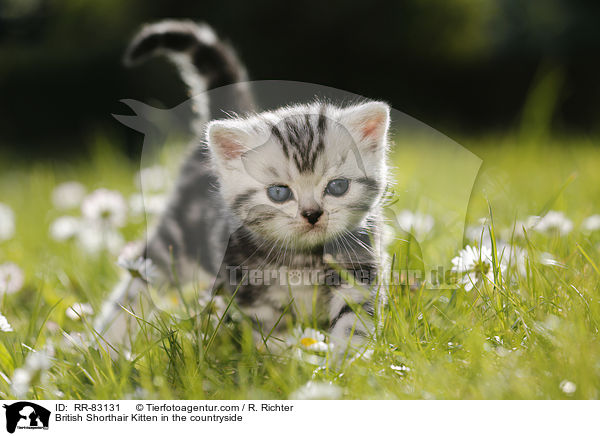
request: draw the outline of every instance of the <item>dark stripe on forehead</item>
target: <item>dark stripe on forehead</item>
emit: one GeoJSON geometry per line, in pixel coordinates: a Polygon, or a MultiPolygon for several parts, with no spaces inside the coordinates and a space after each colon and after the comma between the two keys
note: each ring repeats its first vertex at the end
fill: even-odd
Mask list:
{"type": "Polygon", "coordinates": [[[293,162],[299,172],[304,173],[314,171],[316,162],[318,158],[325,150],[325,135],[327,127],[327,119],[325,115],[326,105],[322,105],[318,115],[309,113],[301,114],[295,114],[282,119],[278,124],[271,127],[271,130],[274,137],[281,145],[285,156],[293,162]]]}
{"type": "Polygon", "coordinates": [[[305,146],[302,136],[302,131],[299,125],[299,121],[298,117],[290,117],[285,119],[284,123],[285,129],[288,135],[288,139],[290,144],[300,150],[305,146]]]}
{"type": "Polygon", "coordinates": [[[306,137],[303,135],[302,128],[299,124],[301,120],[299,116],[292,116],[283,120],[284,130],[287,134],[287,136],[292,152],[293,160],[298,170],[301,172],[307,171],[308,167],[306,159],[307,151],[306,137]]]}
{"type": "Polygon", "coordinates": [[[327,119],[325,115],[326,108],[326,104],[323,104],[320,109],[318,119],[318,124],[317,126],[319,135],[324,135],[326,128],[327,119]]]}
{"type": "Polygon", "coordinates": [[[326,121],[321,110],[321,114],[317,117],[313,114],[305,114],[304,123],[306,137],[302,139],[304,147],[300,149],[302,154],[301,156],[302,166],[298,169],[302,172],[314,171],[316,162],[318,158],[323,152],[325,148],[325,140],[324,136],[326,128],[326,121]]]}
{"type": "Polygon", "coordinates": [[[311,114],[306,113],[304,121],[305,123],[305,129],[308,135],[307,140],[308,147],[311,148],[313,147],[315,132],[315,131],[311,122],[311,114]]]}
{"type": "Polygon", "coordinates": [[[258,192],[256,189],[249,189],[244,192],[236,196],[232,204],[232,209],[237,213],[239,213],[245,202],[247,202],[252,196],[258,192]]]}
{"type": "Polygon", "coordinates": [[[287,159],[288,158],[289,160],[289,156],[288,147],[284,139],[282,134],[277,125],[273,125],[271,130],[273,135],[278,141],[281,145],[284,153],[287,159]]]}

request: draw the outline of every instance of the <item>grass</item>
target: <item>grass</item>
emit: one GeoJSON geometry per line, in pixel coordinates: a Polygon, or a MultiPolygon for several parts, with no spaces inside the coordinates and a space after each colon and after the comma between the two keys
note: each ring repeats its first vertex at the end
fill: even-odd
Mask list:
{"type": "MultiPolygon", "coordinates": [[[[0,262],[12,261],[24,269],[26,284],[18,293],[0,297],[0,311],[12,324],[14,332],[0,334],[0,399],[15,397],[10,384],[17,368],[24,367],[32,350],[53,350],[49,368],[34,371],[26,397],[40,399],[180,398],[201,399],[287,398],[310,381],[334,385],[342,399],[547,399],[600,397],[600,300],[600,232],[589,234],[580,229],[584,218],[600,211],[600,148],[582,138],[560,138],[523,142],[522,138],[507,136],[464,141],[484,162],[471,190],[468,176],[460,172],[461,157],[440,163],[439,149],[400,142],[391,157],[394,166],[396,209],[420,210],[435,217],[435,227],[422,241],[419,253],[399,229],[389,251],[399,266],[417,265],[426,258],[446,266],[464,244],[478,245],[455,231],[465,226],[460,211],[465,209],[467,225],[476,224],[479,217],[487,217],[487,225],[497,240],[522,247],[530,258],[521,272],[514,263],[500,271],[501,245],[495,254],[493,279],[480,281],[473,290],[430,290],[393,284],[385,289],[390,299],[381,316],[382,325],[371,356],[349,360],[340,366],[310,364],[291,353],[275,356],[253,345],[249,329],[243,323],[188,320],[178,311],[140,323],[141,329],[130,358],[111,359],[105,349],[68,344],[62,333],[89,332],[90,319],[72,320],[64,313],[74,302],[89,302],[96,311],[120,275],[114,256],[105,252],[93,255],[84,253],[76,243],[53,241],[47,232],[51,221],[63,213],[52,208],[51,192],[60,181],[79,180],[90,190],[104,186],[128,195],[136,191],[132,178],[138,168],[100,139],[91,158],[71,165],[36,164],[11,166],[3,162],[0,174],[0,198],[16,212],[17,232],[13,238],[0,244],[0,262]],[[530,231],[518,238],[514,220],[544,214],[549,210],[563,211],[575,224],[570,233],[530,231]],[[458,212],[447,216],[436,206],[444,202],[430,192],[437,185],[458,212]],[[443,169],[453,167],[457,182],[443,169]],[[540,260],[549,255],[555,260],[550,265],[540,260]],[[439,170],[427,171],[438,164],[439,170]]],[[[121,231],[127,241],[143,236],[144,221],[131,220],[121,231]]]]}

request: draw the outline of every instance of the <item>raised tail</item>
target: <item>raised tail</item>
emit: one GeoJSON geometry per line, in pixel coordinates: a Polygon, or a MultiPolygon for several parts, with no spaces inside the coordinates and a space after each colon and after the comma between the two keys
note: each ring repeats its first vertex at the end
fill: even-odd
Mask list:
{"type": "Polygon", "coordinates": [[[143,26],[130,43],[124,58],[125,65],[132,66],[140,63],[153,56],[164,55],[178,67],[183,80],[189,88],[192,97],[199,97],[199,104],[194,106],[202,121],[223,117],[230,112],[241,114],[254,110],[255,104],[247,80],[247,73],[233,49],[227,44],[219,39],[210,26],[188,20],[166,20],[143,26]],[[206,97],[205,90],[220,88],[210,93],[210,98],[206,97]]]}

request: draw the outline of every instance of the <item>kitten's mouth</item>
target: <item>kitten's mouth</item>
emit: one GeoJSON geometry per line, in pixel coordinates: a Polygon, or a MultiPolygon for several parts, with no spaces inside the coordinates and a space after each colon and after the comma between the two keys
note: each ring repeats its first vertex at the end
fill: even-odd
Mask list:
{"type": "Polygon", "coordinates": [[[312,225],[308,224],[310,225],[307,225],[303,226],[302,231],[303,233],[308,234],[322,234],[326,233],[326,227],[318,224],[312,225]]]}

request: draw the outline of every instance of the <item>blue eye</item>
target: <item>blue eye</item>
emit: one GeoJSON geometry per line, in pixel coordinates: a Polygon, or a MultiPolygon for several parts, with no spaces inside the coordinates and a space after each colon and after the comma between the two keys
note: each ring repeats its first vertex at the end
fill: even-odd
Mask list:
{"type": "Polygon", "coordinates": [[[349,185],[349,180],[341,178],[337,179],[331,180],[328,184],[326,188],[326,193],[337,197],[342,195],[346,193],[348,189],[349,185]]]}
{"type": "Polygon", "coordinates": [[[291,196],[291,191],[289,187],[285,186],[269,186],[267,190],[268,197],[273,201],[278,203],[282,203],[288,200],[291,196]]]}

